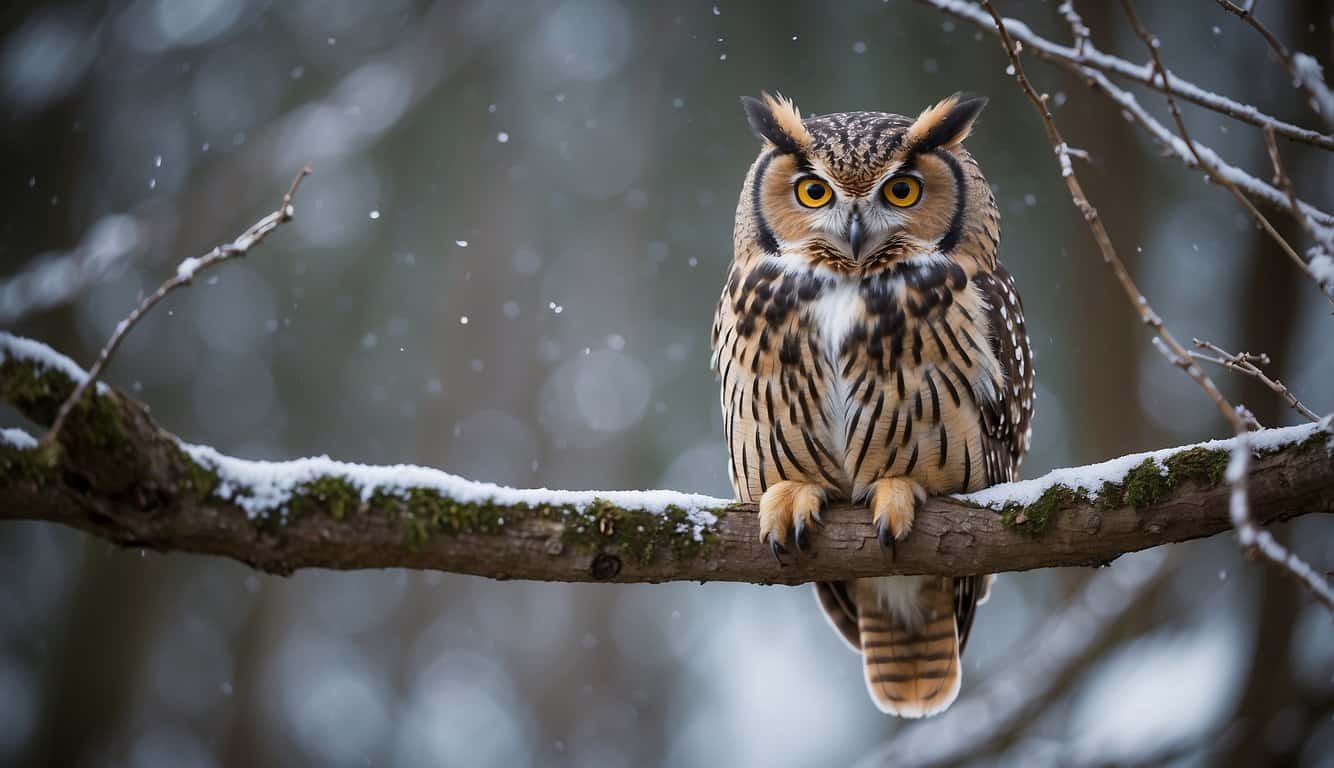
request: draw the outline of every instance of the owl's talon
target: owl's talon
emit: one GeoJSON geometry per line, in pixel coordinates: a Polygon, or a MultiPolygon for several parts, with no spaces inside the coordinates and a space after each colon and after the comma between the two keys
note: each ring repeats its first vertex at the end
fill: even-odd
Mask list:
{"type": "Polygon", "coordinates": [[[880,479],[873,484],[869,499],[880,547],[892,560],[896,555],[895,542],[906,537],[912,528],[916,513],[926,501],[926,494],[921,485],[907,477],[893,477],[880,479]]]}
{"type": "Polygon", "coordinates": [[[896,557],[896,540],[891,531],[886,521],[881,520],[877,525],[877,537],[879,545],[883,554],[887,556],[893,561],[896,557]]]}
{"type": "Polygon", "coordinates": [[[761,541],[768,541],[776,559],[782,564],[781,555],[789,554],[783,543],[787,541],[788,533],[792,532],[797,554],[803,553],[809,545],[810,532],[819,522],[819,511],[825,496],[824,490],[818,485],[794,481],[781,481],[769,487],[762,496],[759,503],[760,531],[761,541]]]}

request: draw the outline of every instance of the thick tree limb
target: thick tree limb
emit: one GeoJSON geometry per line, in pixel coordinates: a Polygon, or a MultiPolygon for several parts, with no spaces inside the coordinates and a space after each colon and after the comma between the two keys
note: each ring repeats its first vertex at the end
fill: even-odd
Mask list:
{"type": "MultiPolygon", "coordinates": [[[[1083,492],[1057,484],[1029,502],[1008,505],[1001,513],[957,498],[932,498],[892,562],[880,552],[868,510],[842,506],[830,509],[806,556],[780,567],[759,540],[756,516],[748,504],[649,512],[654,497],[641,493],[584,502],[509,504],[446,497],[430,471],[314,463],[281,495],[242,487],[247,476],[290,473],[295,463],[248,463],[250,475],[234,473],[237,461],[184,445],[153,422],[145,406],[111,388],[98,386],[74,408],[56,446],[41,449],[26,434],[10,429],[0,439],[0,519],[56,521],[125,546],[228,556],[264,571],[284,574],[307,566],[343,569],[410,567],[507,578],[565,581],[651,582],[681,580],[787,583],[899,573],[965,574],[1106,563],[1123,553],[1219,533],[1229,528],[1226,444],[1180,449],[1121,473],[1119,482],[1083,492]],[[368,489],[364,477],[402,474],[402,483],[368,489]]],[[[1266,447],[1254,460],[1249,481],[1252,518],[1261,525],[1312,512],[1334,512],[1334,463],[1329,456],[1327,427],[1310,426],[1284,440],[1253,438],[1266,447]]],[[[0,396],[39,424],[49,422],[82,373],[73,363],[38,343],[0,334],[0,396]]],[[[989,489],[987,499],[1005,499],[1008,488],[989,489]]],[[[1015,483],[1012,494],[1034,496],[1030,488],[1015,483]]]]}

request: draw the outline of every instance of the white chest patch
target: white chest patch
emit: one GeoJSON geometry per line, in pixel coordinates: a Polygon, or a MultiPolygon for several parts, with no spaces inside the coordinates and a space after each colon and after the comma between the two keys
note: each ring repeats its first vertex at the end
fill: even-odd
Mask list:
{"type": "Polygon", "coordinates": [[[827,359],[837,364],[840,348],[861,312],[862,304],[857,283],[849,281],[840,281],[831,288],[826,290],[812,303],[810,310],[820,334],[822,343],[827,359]]]}
{"type": "Polygon", "coordinates": [[[824,355],[831,369],[830,385],[824,393],[824,409],[829,418],[831,429],[827,445],[837,453],[846,453],[848,445],[848,401],[851,395],[849,382],[842,379],[839,363],[841,346],[864,311],[857,282],[840,280],[825,289],[809,308],[824,355]]]}

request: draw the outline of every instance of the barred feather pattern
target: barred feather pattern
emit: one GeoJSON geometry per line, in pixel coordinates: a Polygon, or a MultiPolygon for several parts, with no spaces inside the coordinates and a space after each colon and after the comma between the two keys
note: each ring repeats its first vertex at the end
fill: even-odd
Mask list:
{"type": "MultiPolygon", "coordinates": [[[[738,205],[735,257],[718,306],[713,329],[713,364],[719,374],[731,482],[740,499],[756,502],[773,483],[789,480],[819,485],[829,498],[863,502],[877,479],[909,477],[931,494],[971,491],[1012,479],[1028,445],[1033,403],[1032,355],[1020,301],[1009,272],[996,260],[1000,220],[991,192],[975,162],[961,146],[948,150],[961,188],[948,253],[937,244],[890,243],[884,255],[853,267],[815,245],[798,250],[768,228],[759,194],[767,176],[789,159],[772,149],[751,168],[738,205]]],[[[992,578],[895,577],[816,584],[817,597],[832,625],[863,658],[871,697],[884,712],[910,717],[934,714],[952,703],[960,687],[959,657],[992,578]]],[[[832,153],[860,180],[869,174],[836,150],[847,125],[863,114],[883,134],[875,141],[858,140],[866,158],[880,151],[889,163],[912,121],[892,115],[852,113],[806,119],[812,158],[796,158],[795,162],[818,163],[819,152],[832,153]]]]}

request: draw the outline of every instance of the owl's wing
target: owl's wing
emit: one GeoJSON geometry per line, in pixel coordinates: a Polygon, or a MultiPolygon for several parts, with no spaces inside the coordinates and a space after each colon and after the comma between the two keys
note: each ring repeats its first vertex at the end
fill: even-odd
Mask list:
{"type": "Polygon", "coordinates": [[[985,459],[988,485],[1014,480],[1019,463],[1029,446],[1031,420],[1033,412],[1033,377],[1032,354],[1021,303],[1010,274],[1003,265],[997,264],[993,272],[979,274],[975,279],[979,290],[986,303],[989,322],[991,350],[999,363],[1004,380],[994,383],[997,391],[983,403],[981,409],[985,459]]]}
{"type": "MultiPolygon", "coordinates": [[[[982,438],[988,485],[1011,481],[1015,478],[1019,463],[1029,446],[1033,408],[1033,377],[1032,354],[1021,303],[1010,273],[999,262],[993,272],[979,274],[975,279],[986,306],[990,329],[990,347],[1001,368],[1003,381],[993,383],[994,397],[984,399],[981,404],[982,438]]],[[[966,642],[977,605],[988,597],[991,575],[955,579],[955,612],[957,618],[961,653],[966,642]]]]}

